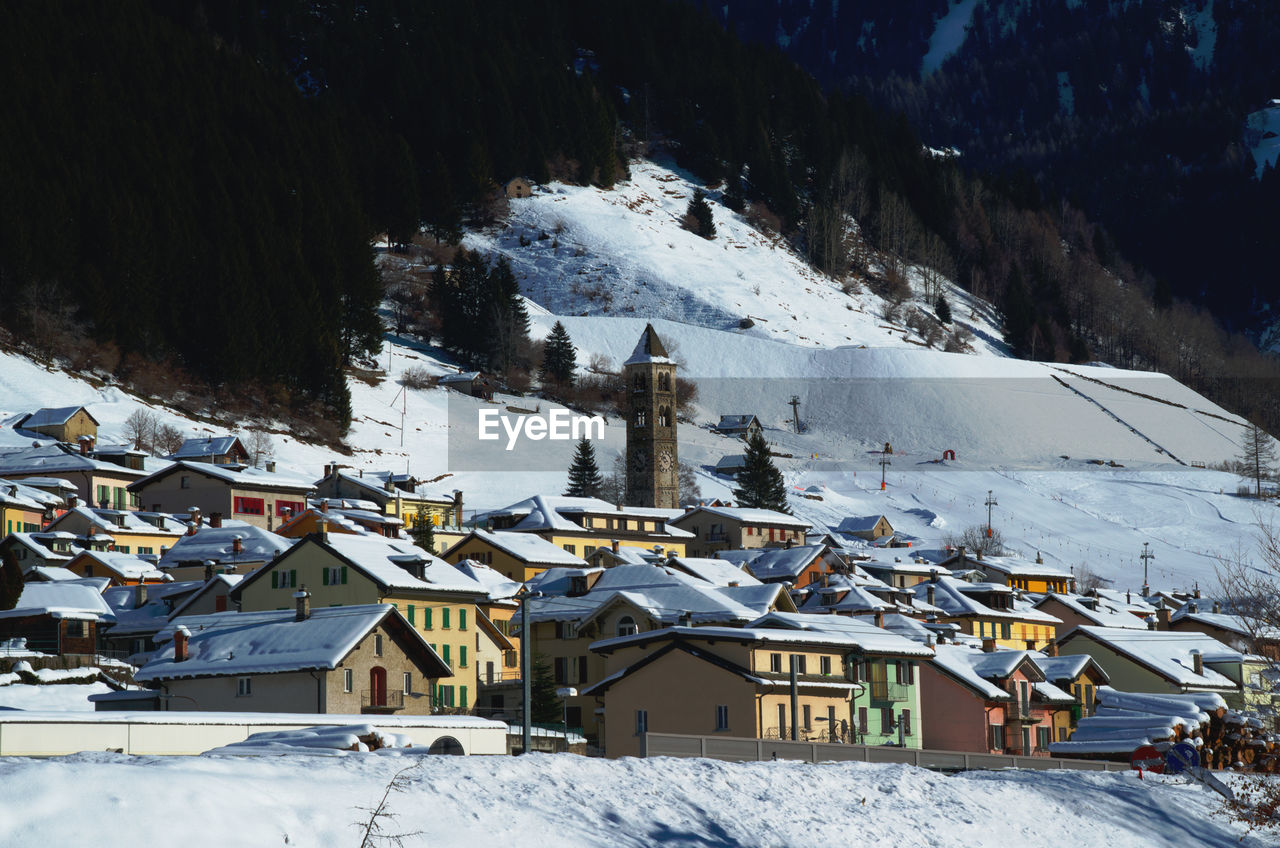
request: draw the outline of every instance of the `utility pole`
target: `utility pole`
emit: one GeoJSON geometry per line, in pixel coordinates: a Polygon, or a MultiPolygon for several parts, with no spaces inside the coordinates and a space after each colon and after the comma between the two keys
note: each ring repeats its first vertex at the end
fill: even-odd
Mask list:
{"type": "Polygon", "coordinates": [[[881,491],[886,490],[886,467],[892,464],[887,453],[883,453],[879,462],[882,470],[881,491]]]}
{"type": "Polygon", "coordinates": [[[797,395],[793,395],[788,403],[793,407],[793,418],[795,431],[798,435],[800,432],[800,424],[798,416],[798,408],[800,404],[800,400],[797,395]]]}
{"type": "Polygon", "coordinates": [[[1144,547],[1140,558],[1143,562],[1144,575],[1143,590],[1143,597],[1150,596],[1149,578],[1148,580],[1149,570],[1149,562],[1155,558],[1155,554],[1149,551],[1149,543],[1144,543],[1144,547]]]}
{"type": "Polygon", "coordinates": [[[985,504],[988,509],[987,537],[992,538],[992,507],[999,504],[998,503],[993,495],[993,491],[989,490],[985,504]]]}
{"type": "Polygon", "coordinates": [[[522,752],[526,754],[531,750],[531,682],[532,665],[531,656],[532,634],[530,630],[528,601],[533,595],[527,591],[523,591],[514,596],[521,603],[521,667],[523,704],[522,713],[523,717],[522,728],[522,752]]]}

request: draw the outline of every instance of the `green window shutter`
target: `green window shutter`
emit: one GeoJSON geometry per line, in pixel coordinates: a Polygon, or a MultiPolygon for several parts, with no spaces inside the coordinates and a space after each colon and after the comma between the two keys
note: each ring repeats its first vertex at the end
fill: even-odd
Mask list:
{"type": "Polygon", "coordinates": [[[467,648],[465,645],[459,647],[459,663],[460,667],[465,667],[467,664],[467,648]]]}
{"type": "Polygon", "coordinates": [[[409,622],[411,626],[415,625],[415,605],[408,605],[408,613],[407,617],[409,622]]]}
{"type": "Polygon", "coordinates": [[[344,565],[341,568],[341,584],[345,586],[348,582],[348,567],[344,565]]]}
{"type": "Polygon", "coordinates": [[[449,607],[442,607],[442,627],[446,629],[450,629],[450,613],[451,611],[449,607]]]}
{"type": "Polygon", "coordinates": [[[289,584],[291,588],[297,588],[297,580],[296,569],[290,569],[290,582],[289,584]]]}
{"type": "Polygon", "coordinates": [[[330,569],[326,567],[322,569],[322,584],[326,586],[330,584],[330,569]]]}
{"type": "Polygon", "coordinates": [[[459,630],[466,630],[467,626],[467,615],[465,609],[459,609],[459,630]]]}
{"type": "Polygon", "coordinates": [[[442,647],[442,658],[446,665],[452,666],[450,654],[451,645],[445,643],[442,647]]]}
{"type": "Polygon", "coordinates": [[[424,629],[431,630],[433,626],[432,623],[432,617],[433,611],[432,607],[429,606],[424,609],[424,629]]]}
{"type": "Polygon", "coordinates": [[[279,588],[279,578],[280,576],[278,572],[273,570],[271,574],[272,580],[272,588],[279,588]]]}
{"type": "Polygon", "coordinates": [[[464,709],[468,707],[468,697],[467,686],[460,686],[460,699],[459,706],[464,709]]]}

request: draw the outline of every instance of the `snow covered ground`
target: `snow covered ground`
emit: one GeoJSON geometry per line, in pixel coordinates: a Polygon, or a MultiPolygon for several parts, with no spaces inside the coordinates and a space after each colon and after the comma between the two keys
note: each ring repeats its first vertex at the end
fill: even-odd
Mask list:
{"type": "Polygon", "coordinates": [[[1137,778],[1136,773],[978,772],[949,777],[904,766],[787,763],[731,764],[699,760],[592,760],[570,755],[508,757],[287,756],[244,759],[225,757],[132,758],[101,752],[54,759],[0,761],[0,779],[7,790],[0,804],[0,845],[90,843],[101,848],[134,848],[138,845],[222,846],[227,845],[360,845],[361,828],[395,772],[410,765],[405,790],[389,795],[388,833],[408,834],[405,847],[540,844],[559,847],[677,845],[702,847],[884,845],[978,848],[1010,846],[1189,846],[1251,848],[1273,843],[1229,825],[1215,815],[1218,797],[1175,778],[1137,778]],[[70,796],[69,787],[94,787],[70,796]]]}
{"type": "Polygon", "coordinates": [[[0,686],[0,710],[21,710],[85,712],[94,712],[94,704],[87,699],[91,695],[111,691],[107,684],[99,682],[85,684],[79,683],[48,685],[9,684],[0,686]]]}

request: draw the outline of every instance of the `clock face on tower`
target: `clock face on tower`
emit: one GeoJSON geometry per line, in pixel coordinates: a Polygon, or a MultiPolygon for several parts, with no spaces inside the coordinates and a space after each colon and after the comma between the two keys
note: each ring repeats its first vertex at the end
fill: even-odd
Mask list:
{"type": "Polygon", "coordinates": [[[658,470],[665,473],[671,471],[674,465],[674,460],[669,450],[662,450],[657,456],[657,466],[658,470]]]}

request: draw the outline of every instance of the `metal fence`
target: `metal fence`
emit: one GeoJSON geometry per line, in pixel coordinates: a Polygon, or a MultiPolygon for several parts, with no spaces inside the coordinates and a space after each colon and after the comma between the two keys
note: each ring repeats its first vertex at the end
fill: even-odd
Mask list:
{"type": "Polygon", "coordinates": [[[645,733],[642,743],[642,756],[701,757],[730,761],[798,760],[812,763],[838,761],[905,764],[946,772],[980,769],[1020,768],[1044,770],[1065,769],[1096,771],[1124,771],[1129,769],[1128,764],[1105,761],[978,753],[893,747],[784,741],[780,740],[655,733],[645,733]]]}

